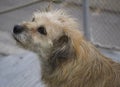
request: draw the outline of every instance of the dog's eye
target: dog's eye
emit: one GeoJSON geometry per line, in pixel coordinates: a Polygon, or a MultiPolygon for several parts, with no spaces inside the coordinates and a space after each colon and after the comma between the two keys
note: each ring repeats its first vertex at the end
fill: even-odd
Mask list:
{"type": "Polygon", "coordinates": [[[32,21],[33,23],[35,20],[35,18],[33,18],[32,21]]]}
{"type": "Polygon", "coordinates": [[[44,26],[40,26],[38,29],[38,31],[40,34],[47,35],[47,34],[46,30],[44,26]]]}

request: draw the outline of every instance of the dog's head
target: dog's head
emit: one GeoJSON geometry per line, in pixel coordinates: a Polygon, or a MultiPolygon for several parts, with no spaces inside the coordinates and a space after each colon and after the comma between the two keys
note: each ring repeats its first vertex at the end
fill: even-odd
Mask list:
{"type": "Polygon", "coordinates": [[[35,13],[33,18],[32,21],[28,22],[25,22],[19,25],[15,25],[13,31],[13,35],[15,39],[18,43],[18,44],[27,49],[31,50],[35,52],[39,55],[45,60],[51,60],[52,65],[53,63],[53,61],[60,62],[65,59],[75,56],[76,51],[77,49],[77,45],[80,40],[81,40],[80,38],[82,37],[79,31],[80,30],[75,30],[78,28],[78,24],[74,21],[75,20],[64,13],[64,11],[58,10],[60,11],[42,12],[37,12],[35,13]]]}

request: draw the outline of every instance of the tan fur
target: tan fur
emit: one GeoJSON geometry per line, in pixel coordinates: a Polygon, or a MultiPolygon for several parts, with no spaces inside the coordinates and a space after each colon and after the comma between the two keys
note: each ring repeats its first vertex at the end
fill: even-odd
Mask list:
{"type": "Polygon", "coordinates": [[[120,64],[115,62],[99,53],[95,47],[90,43],[85,40],[83,36],[78,29],[78,24],[75,22],[76,21],[69,16],[68,17],[64,11],[58,10],[60,11],[42,12],[38,12],[34,14],[35,21],[31,22],[26,22],[20,25],[25,27],[26,31],[18,35],[14,34],[15,39],[17,39],[18,43],[19,44],[23,47],[27,49],[31,50],[37,53],[40,57],[41,64],[42,68],[42,79],[44,83],[45,83],[47,87],[120,87],[120,64]],[[41,35],[37,30],[40,25],[44,25],[46,29],[47,33],[47,35],[41,35]]]}

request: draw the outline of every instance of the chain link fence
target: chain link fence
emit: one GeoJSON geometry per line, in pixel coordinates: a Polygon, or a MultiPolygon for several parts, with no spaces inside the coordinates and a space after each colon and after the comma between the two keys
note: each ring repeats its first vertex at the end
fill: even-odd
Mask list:
{"type": "Polygon", "coordinates": [[[90,11],[90,23],[91,33],[90,31],[91,35],[91,36],[93,43],[101,47],[117,50],[120,50],[120,0],[89,0],[90,2],[89,1],[90,11]]]}
{"type": "Polygon", "coordinates": [[[83,23],[85,35],[87,38],[91,39],[92,42],[96,45],[100,47],[108,48],[109,49],[120,50],[120,0],[64,0],[69,3],[73,3],[78,5],[82,7],[83,8],[83,23]],[[85,9],[87,12],[84,11],[85,9]],[[89,6],[86,6],[87,5],[89,6]],[[88,27],[85,27],[86,26],[88,27]]]}

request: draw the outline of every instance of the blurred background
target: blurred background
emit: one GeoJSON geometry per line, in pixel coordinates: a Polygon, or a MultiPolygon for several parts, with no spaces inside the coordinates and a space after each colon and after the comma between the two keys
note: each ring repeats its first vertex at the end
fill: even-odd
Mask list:
{"type": "Polygon", "coordinates": [[[79,22],[80,29],[84,34],[87,40],[91,42],[99,49],[101,53],[111,58],[116,61],[120,61],[120,0],[1,0],[0,3],[0,87],[43,87],[43,85],[40,80],[40,65],[37,56],[33,53],[25,50],[18,47],[12,37],[12,30],[15,24],[19,24],[23,21],[32,20],[32,14],[37,10],[44,10],[48,5],[50,1],[53,1],[52,5],[53,9],[64,9],[66,10],[68,14],[77,19],[78,24],[79,22]]]}

